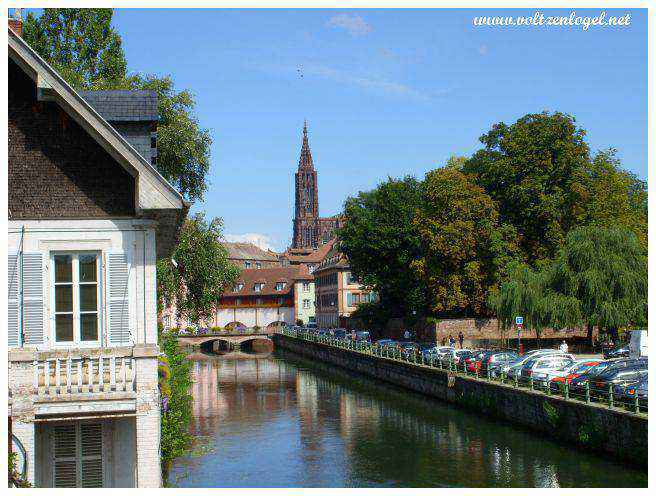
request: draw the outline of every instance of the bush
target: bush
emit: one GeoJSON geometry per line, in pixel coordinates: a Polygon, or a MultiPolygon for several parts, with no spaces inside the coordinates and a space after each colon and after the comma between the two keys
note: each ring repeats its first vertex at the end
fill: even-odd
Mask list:
{"type": "Polygon", "coordinates": [[[297,319],[296,321],[296,325],[299,326],[303,326],[304,324],[303,320],[301,319],[297,319]]]}
{"type": "Polygon", "coordinates": [[[253,330],[256,331],[260,331],[261,329],[261,327],[256,325],[256,326],[253,327],[253,330]]]}
{"type": "Polygon", "coordinates": [[[26,480],[18,472],[16,467],[16,463],[17,453],[13,452],[9,452],[8,463],[8,477],[9,487],[26,488],[31,487],[31,484],[26,480]]]}
{"type": "Polygon", "coordinates": [[[160,347],[164,354],[160,359],[159,364],[160,387],[163,398],[167,398],[166,402],[168,407],[161,415],[161,459],[163,468],[165,472],[170,462],[177,457],[185,454],[190,445],[192,438],[189,432],[189,427],[191,416],[192,397],[189,392],[191,384],[191,363],[180,349],[174,335],[160,333],[160,347]]]}
{"type": "Polygon", "coordinates": [[[215,326],[210,328],[211,333],[218,333],[223,331],[224,329],[222,327],[218,326],[215,326]]]}

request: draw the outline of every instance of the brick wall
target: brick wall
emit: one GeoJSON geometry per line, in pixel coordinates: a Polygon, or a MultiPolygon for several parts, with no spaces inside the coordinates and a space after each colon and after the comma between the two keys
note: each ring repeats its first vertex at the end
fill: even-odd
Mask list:
{"type": "Polygon", "coordinates": [[[131,216],[135,214],[134,202],[135,181],[108,153],[54,102],[39,102],[36,97],[36,84],[13,61],[9,59],[8,97],[9,146],[8,151],[9,193],[8,204],[11,218],[16,219],[74,218],[131,216]]]}

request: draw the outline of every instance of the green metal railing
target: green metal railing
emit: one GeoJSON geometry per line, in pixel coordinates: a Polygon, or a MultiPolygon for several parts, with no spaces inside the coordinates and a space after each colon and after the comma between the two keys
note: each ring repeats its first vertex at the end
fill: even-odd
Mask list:
{"type": "Polygon", "coordinates": [[[548,396],[560,397],[568,401],[581,401],[587,403],[597,403],[611,408],[628,410],[635,413],[647,415],[648,405],[636,396],[632,398],[619,398],[615,396],[612,386],[602,390],[590,385],[588,381],[581,387],[573,388],[566,382],[559,383],[540,381],[535,380],[532,376],[528,377],[519,376],[515,373],[511,379],[504,373],[494,373],[487,367],[483,373],[477,368],[470,370],[464,362],[457,364],[452,360],[445,358],[441,359],[435,356],[426,356],[418,350],[407,351],[397,347],[381,346],[365,341],[358,341],[348,338],[337,338],[333,336],[322,335],[312,332],[283,329],[278,333],[291,337],[307,341],[393,361],[442,370],[462,376],[501,384],[520,389],[527,389],[543,393],[548,396]]]}

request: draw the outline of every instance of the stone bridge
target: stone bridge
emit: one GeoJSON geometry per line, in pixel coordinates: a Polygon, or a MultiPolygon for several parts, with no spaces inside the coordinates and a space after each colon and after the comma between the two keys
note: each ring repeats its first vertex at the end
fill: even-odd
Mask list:
{"type": "Polygon", "coordinates": [[[200,348],[207,351],[232,351],[241,349],[243,345],[251,348],[255,351],[271,350],[273,346],[273,341],[269,338],[274,334],[275,330],[263,330],[259,331],[249,331],[195,335],[178,335],[178,341],[180,345],[185,345],[200,348]]]}

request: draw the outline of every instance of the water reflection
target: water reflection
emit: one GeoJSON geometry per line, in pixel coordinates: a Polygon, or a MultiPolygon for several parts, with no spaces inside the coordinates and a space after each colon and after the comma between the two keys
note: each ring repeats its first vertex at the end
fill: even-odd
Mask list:
{"type": "Polygon", "coordinates": [[[194,361],[192,394],[194,398],[192,431],[199,439],[212,445],[212,449],[201,450],[174,463],[170,479],[173,484],[184,487],[429,487],[448,486],[481,487],[591,487],[646,486],[646,472],[630,469],[594,456],[572,450],[521,430],[468,413],[437,402],[371,381],[353,378],[324,366],[318,366],[289,355],[261,356],[233,353],[221,356],[198,354],[189,357],[194,361]]]}

